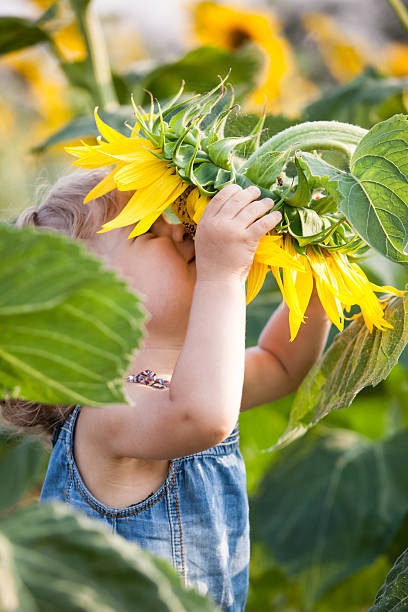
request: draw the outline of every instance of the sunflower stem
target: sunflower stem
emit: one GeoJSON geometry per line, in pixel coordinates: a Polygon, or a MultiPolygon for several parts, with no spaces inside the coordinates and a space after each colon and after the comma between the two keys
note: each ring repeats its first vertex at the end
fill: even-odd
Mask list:
{"type": "Polygon", "coordinates": [[[401,0],[387,0],[388,3],[394,11],[405,29],[408,33],[408,11],[401,0]]]}
{"type": "Polygon", "coordinates": [[[69,0],[73,11],[77,18],[79,27],[83,36],[87,50],[88,56],[88,60],[93,76],[95,87],[94,93],[95,97],[94,103],[99,106],[104,110],[112,111],[116,109],[119,105],[113,83],[111,69],[105,41],[98,16],[91,6],[91,2],[87,3],[80,0],[69,0]]]}

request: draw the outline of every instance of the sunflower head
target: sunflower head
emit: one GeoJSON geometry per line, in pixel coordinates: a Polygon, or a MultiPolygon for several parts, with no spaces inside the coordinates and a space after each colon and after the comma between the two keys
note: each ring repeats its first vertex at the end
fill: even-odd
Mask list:
{"type": "Polygon", "coordinates": [[[173,99],[163,106],[152,98],[149,111],[134,105],[135,123],[127,137],[103,122],[95,110],[95,117],[100,133],[97,144],[66,148],[76,158],[75,165],[87,168],[116,165],[111,171],[86,197],[84,204],[116,188],[122,191],[135,191],[118,216],[103,225],[100,233],[135,224],[128,238],[145,233],[165,209],[170,207],[192,236],[211,197],[226,185],[232,183],[242,186],[257,185],[263,196],[269,196],[275,201],[274,210],[282,210],[282,221],[260,241],[248,279],[247,303],[257,295],[269,270],[273,273],[290,310],[289,321],[293,340],[306,317],[306,309],[315,283],[321,301],[331,321],[341,330],[344,324],[344,310],[358,303],[368,328],[386,329],[387,325],[380,302],[373,292],[385,290],[399,294],[394,288],[376,286],[369,282],[353,259],[360,256],[368,247],[356,233],[338,208],[340,197],[335,176],[326,176],[316,168],[323,160],[307,151],[333,146],[350,156],[366,131],[361,128],[335,122],[319,122],[296,125],[268,139],[261,145],[261,136],[265,117],[261,117],[251,132],[244,135],[225,136],[225,122],[234,108],[234,92],[226,88],[224,78],[211,92],[181,100],[183,86],[173,99]],[[245,158],[241,147],[245,142],[245,158]]]}

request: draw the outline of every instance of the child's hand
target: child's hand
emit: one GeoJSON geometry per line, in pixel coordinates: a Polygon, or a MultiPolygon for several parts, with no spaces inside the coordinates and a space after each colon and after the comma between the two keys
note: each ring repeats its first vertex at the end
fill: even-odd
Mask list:
{"type": "Polygon", "coordinates": [[[225,280],[235,276],[245,281],[249,272],[259,240],[280,221],[281,215],[278,211],[264,214],[273,207],[273,200],[268,198],[257,200],[260,195],[260,190],[255,185],[243,189],[237,185],[228,185],[213,197],[205,209],[197,227],[195,241],[197,280],[225,280]]]}

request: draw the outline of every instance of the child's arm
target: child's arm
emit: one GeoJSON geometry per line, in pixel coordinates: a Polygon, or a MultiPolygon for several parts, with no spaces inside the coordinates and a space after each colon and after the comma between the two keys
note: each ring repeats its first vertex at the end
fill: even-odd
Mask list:
{"type": "Polygon", "coordinates": [[[267,403],[289,394],[296,390],[309,370],[322,354],[330,328],[330,322],[321,305],[315,286],[306,313],[306,324],[302,324],[294,341],[290,342],[290,333],[287,306],[279,307],[271,317],[259,337],[257,346],[246,349],[245,370],[245,375],[241,407],[242,411],[267,403]]]}
{"type": "Polygon", "coordinates": [[[256,200],[261,193],[257,187],[243,189],[235,185],[230,185],[219,192],[208,204],[197,227],[195,248],[197,276],[185,340],[174,369],[169,389],[161,390],[134,385],[128,390],[132,405],[121,404],[104,408],[87,408],[81,416],[83,430],[89,441],[115,457],[135,457],[147,459],[168,459],[194,453],[219,443],[231,432],[239,416],[245,369],[245,283],[259,240],[280,221],[281,214],[274,212],[265,215],[272,205],[271,200],[256,200]]]}

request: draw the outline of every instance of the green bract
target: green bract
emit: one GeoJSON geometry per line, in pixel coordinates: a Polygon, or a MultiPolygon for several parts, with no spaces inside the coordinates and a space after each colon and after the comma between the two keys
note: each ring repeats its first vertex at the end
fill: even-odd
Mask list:
{"type": "Polygon", "coordinates": [[[259,146],[265,118],[261,117],[250,134],[225,137],[224,130],[227,119],[235,108],[233,91],[225,91],[225,78],[209,93],[180,101],[183,89],[163,108],[152,97],[149,115],[135,105],[136,129],[162,151],[159,157],[174,166],[184,181],[197,187],[202,195],[211,196],[227,184],[234,183],[244,187],[254,184],[261,188],[262,197],[272,197],[275,202],[274,208],[282,210],[282,220],[275,231],[291,234],[297,251],[304,253],[307,245],[314,245],[359,256],[371,246],[391,260],[401,262],[408,261],[408,166],[405,162],[408,139],[408,124],[406,115],[397,115],[375,126],[369,131],[354,125],[332,121],[305,122],[291,127],[275,135],[259,146]],[[329,163],[322,155],[329,150],[336,151],[342,160],[341,169],[329,163]]]}

